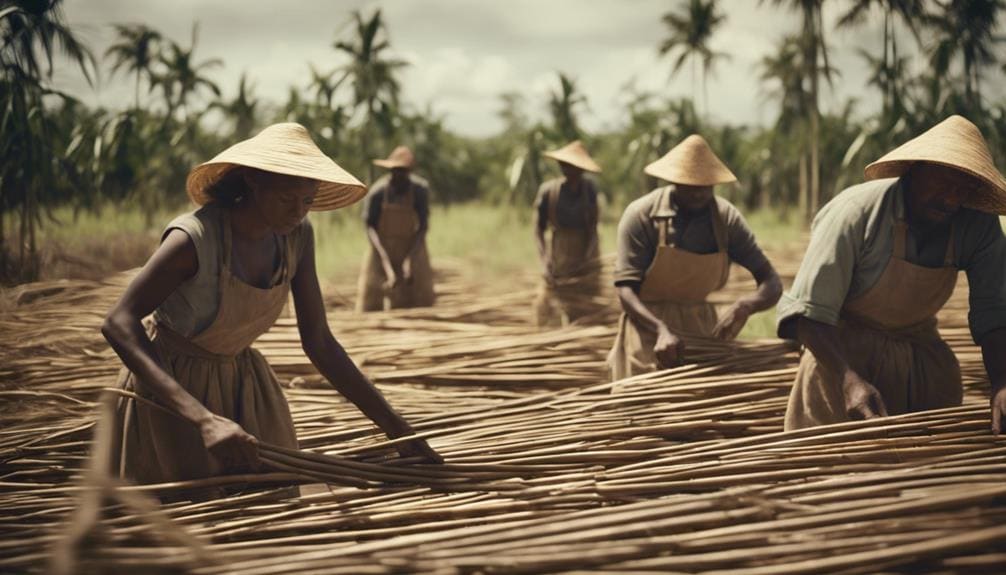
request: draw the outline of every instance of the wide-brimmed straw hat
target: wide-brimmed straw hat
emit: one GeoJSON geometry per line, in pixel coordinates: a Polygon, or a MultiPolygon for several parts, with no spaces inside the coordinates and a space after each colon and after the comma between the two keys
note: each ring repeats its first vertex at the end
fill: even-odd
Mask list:
{"type": "Polygon", "coordinates": [[[865,174],[867,179],[899,177],[905,174],[912,163],[925,162],[955,169],[974,177],[983,184],[968,197],[963,205],[969,208],[1002,215],[1006,213],[1006,179],[996,167],[986,143],[979,129],[970,121],[960,115],[953,115],[917,137],[907,142],[866,167],[865,174]]]}
{"type": "Polygon", "coordinates": [[[387,159],[374,159],[372,164],[389,169],[402,168],[412,169],[415,164],[415,158],[413,152],[406,146],[402,145],[395,148],[391,153],[387,159]]]}
{"type": "Polygon", "coordinates": [[[600,167],[587,152],[580,140],[576,140],[558,149],[545,152],[544,156],[555,160],[575,166],[589,172],[598,173],[602,171],[600,167]]]}
{"type": "Polygon", "coordinates": [[[710,186],[738,181],[736,177],[716,155],[702,136],[693,133],[662,157],[646,166],[643,171],[649,175],[673,183],[697,186],[710,186]]]}
{"type": "Polygon", "coordinates": [[[366,195],[367,187],[338,165],[318,148],[302,125],[295,123],[278,123],[263,129],[258,135],[233,145],[212,159],[192,169],[188,176],[186,185],[187,193],[196,204],[202,205],[212,200],[207,192],[229,172],[236,167],[243,166],[275,173],[318,180],[318,189],[311,211],[334,210],[354,203],[366,195]]]}

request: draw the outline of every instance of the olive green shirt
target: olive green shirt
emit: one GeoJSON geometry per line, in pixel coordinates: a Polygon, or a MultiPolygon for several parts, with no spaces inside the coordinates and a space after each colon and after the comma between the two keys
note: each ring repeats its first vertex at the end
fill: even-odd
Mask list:
{"type": "MultiPolygon", "coordinates": [[[[878,282],[893,254],[895,221],[906,218],[904,192],[899,179],[882,179],[857,185],[843,191],[823,208],[813,222],[810,243],[791,289],[782,296],[776,309],[780,328],[788,320],[800,316],[831,325],[837,325],[844,303],[863,294],[878,282]]],[[[909,263],[930,267],[942,267],[950,239],[955,242],[954,266],[967,272],[970,291],[969,325],[975,342],[991,331],[1006,326],[1006,241],[997,216],[965,208],[953,216],[953,225],[932,233],[921,242],[909,226],[904,255],[909,263]]]]}
{"type": "Polygon", "coordinates": [[[677,210],[673,200],[673,191],[665,205],[660,205],[661,194],[664,188],[658,188],[631,203],[623,214],[618,227],[616,265],[614,277],[616,285],[629,285],[637,287],[641,284],[654,258],[659,241],[658,222],[670,217],[671,223],[669,242],[681,249],[698,254],[715,253],[718,249],[712,218],[712,209],[719,209],[727,237],[727,252],[730,260],[755,273],[768,264],[768,260],[759,246],[752,231],[737,208],[724,198],[715,195],[709,210],[692,213],[677,210]]]}

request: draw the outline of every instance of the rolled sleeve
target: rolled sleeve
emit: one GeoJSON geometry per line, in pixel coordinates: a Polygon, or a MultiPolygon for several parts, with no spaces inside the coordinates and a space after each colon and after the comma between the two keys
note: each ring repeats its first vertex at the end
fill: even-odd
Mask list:
{"type": "Polygon", "coordinates": [[[656,249],[656,240],[650,232],[652,225],[647,212],[641,209],[642,204],[635,202],[626,209],[619,223],[617,234],[617,250],[614,277],[615,285],[636,285],[641,284],[652,262],[656,249]]]}
{"type": "Polygon", "coordinates": [[[961,240],[962,247],[971,247],[971,249],[962,249],[961,254],[970,252],[970,256],[963,263],[968,279],[970,294],[969,325],[973,340],[978,344],[989,332],[1006,327],[1006,238],[997,217],[990,214],[976,214],[975,222],[965,227],[961,240]]]}
{"type": "MultiPolygon", "coordinates": [[[[799,316],[831,325],[838,325],[840,313],[846,299],[855,269],[857,259],[863,245],[866,221],[857,210],[844,210],[840,208],[823,212],[813,226],[810,241],[803,260],[790,290],[784,293],[777,306],[777,324],[780,328],[789,320],[799,316]]],[[[778,333],[783,336],[783,329],[778,333]]]]}

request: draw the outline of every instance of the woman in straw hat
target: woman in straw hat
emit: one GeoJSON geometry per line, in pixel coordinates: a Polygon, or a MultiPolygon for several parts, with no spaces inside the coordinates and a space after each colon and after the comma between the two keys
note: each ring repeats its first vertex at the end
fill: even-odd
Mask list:
{"type": "Polygon", "coordinates": [[[996,214],[1006,214],[1006,181],[994,165],[978,127],[961,116],[953,116],[866,167],[867,182],[842,191],[815,217],[808,249],[792,287],[778,305],[779,335],[799,340],[810,353],[804,353],[786,411],[785,426],[790,429],[959,405],[962,400],[961,372],[957,360],[937,331],[936,314],[953,293],[959,269],[967,271],[971,306],[969,320],[972,336],[981,346],[992,389],[992,427],[998,434],[1006,407],[1006,242],[996,214]]]}
{"type": "Polygon", "coordinates": [[[432,270],[426,244],[429,215],[429,193],[426,181],[411,173],[415,163],[414,155],[408,147],[400,146],[395,148],[387,159],[374,159],[373,164],[391,170],[389,174],[377,180],[365,200],[363,213],[371,249],[367,251],[360,274],[358,288],[357,311],[363,311],[432,306],[435,299],[432,270]]]}
{"type": "MultiPolygon", "coordinates": [[[[272,369],[251,343],[273,325],[292,291],[303,350],[326,379],[393,438],[411,434],[411,429],[353,363],[328,328],[316,272],[312,228],[305,216],[309,210],[332,210],[352,204],[364,195],[366,187],[324,155],[298,123],[275,124],[190,171],[186,192],[200,209],[172,220],[162,235],[162,243],[106,318],[102,331],[125,365],[119,385],[161,405],[174,415],[132,398],[119,404],[115,461],[120,474],[143,483],[194,479],[255,466],[258,440],[296,449],[297,440],[290,410],[272,369]],[[151,336],[143,329],[142,319],[153,314],[151,336]]],[[[400,453],[436,462],[440,457],[421,439],[401,444],[400,453]]]]}
{"type": "Polygon", "coordinates": [[[782,291],[781,280],[760,248],[740,212],[726,200],[714,195],[713,186],[737,181],[736,177],[720,160],[701,136],[692,134],[664,156],[645,168],[646,174],[672,182],[629,204],[619,224],[615,284],[624,311],[609,361],[614,380],[673,366],[681,362],[686,354],[684,336],[716,337],[727,340],[735,338],[752,313],[773,307],[782,291]],[[727,280],[730,262],[736,262],[750,271],[759,285],[755,292],[736,301],[718,319],[715,307],[707,301],[708,295],[723,286],[727,280]]]}
{"type": "Polygon", "coordinates": [[[564,176],[544,182],[540,187],[535,204],[536,217],[535,236],[543,271],[543,281],[533,305],[537,326],[551,326],[566,325],[603,309],[604,304],[598,302],[601,287],[599,250],[597,229],[598,215],[598,194],[594,181],[584,176],[584,172],[600,173],[601,169],[578,140],[544,155],[557,161],[564,176]],[[550,230],[552,239],[546,243],[545,234],[550,230]]]}

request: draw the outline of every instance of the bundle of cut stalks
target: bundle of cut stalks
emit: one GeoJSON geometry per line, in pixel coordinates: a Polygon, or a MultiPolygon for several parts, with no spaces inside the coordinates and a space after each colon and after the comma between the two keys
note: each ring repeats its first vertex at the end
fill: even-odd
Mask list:
{"type": "MultiPolygon", "coordinates": [[[[0,572],[48,572],[56,568],[85,572],[298,573],[616,572],[819,573],[1001,572],[1006,560],[1006,488],[1002,487],[1006,444],[989,433],[986,376],[967,329],[965,286],[960,288],[940,318],[944,336],[961,361],[967,400],[960,408],[784,433],[781,420],[798,359],[791,347],[775,340],[730,344],[690,339],[691,358],[704,362],[621,381],[614,395],[603,363],[613,332],[612,324],[539,332],[527,322],[534,285],[492,298],[493,288],[449,277],[436,308],[360,316],[336,309],[329,317],[334,330],[392,403],[448,462],[442,466],[418,465],[398,458],[390,442],[351,405],[321,383],[300,351],[292,321],[283,320],[258,343],[282,378],[298,382],[287,393],[302,449],[262,447],[265,472],[149,486],[129,486],[95,473],[97,457],[89,457],[99,391],[113,384],[118,362],[101,340],[96,328],[127,279],[124,275],[103,284],[29,288],[0,318],[0,572]],[[229,494],[206,502],[184,499],[211,487],[229,494]],[[157,496],[168,496],[176,502],[157,505],[157,496]]],[[[752,287],[745,275],[735,272],[722,301],[752,287]]],[[[775,261],[785,277],[796,264],[775,261]]]]}

